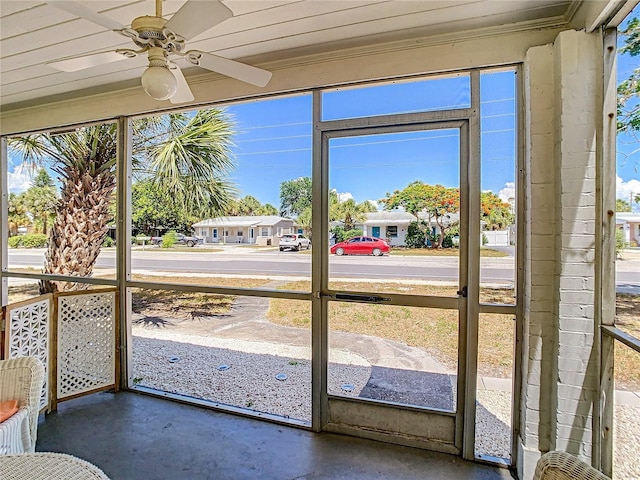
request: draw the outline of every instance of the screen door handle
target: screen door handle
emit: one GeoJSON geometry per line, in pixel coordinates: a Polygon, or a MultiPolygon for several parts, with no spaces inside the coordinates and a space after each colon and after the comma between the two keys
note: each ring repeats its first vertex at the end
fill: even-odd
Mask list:
{"type": "Polygon", "coordinates": [[[391,298],[370,295],[348,294],[335,294],[334,298],[337,300],[362,302],[369,303],[375,303],[390,302],[391,298]]]}

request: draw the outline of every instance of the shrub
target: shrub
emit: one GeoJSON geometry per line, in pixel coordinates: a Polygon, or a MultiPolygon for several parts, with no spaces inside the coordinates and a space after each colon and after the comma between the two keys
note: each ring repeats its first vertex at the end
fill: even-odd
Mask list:
{"type": "Polygon", "coordinates": [[[104,238],[102,246],[105,247],[111,247],[115,246],[115,241],[108,235],[104,238]]]}
{"type": "Polygon", "coordinates": [[[487,244],[488,244],[488,238],[484,232],[482,234],[482,244],[483,246],[487,244]]]}
{"type": "Polygon", "coordinates": [[[412,221],[407,228],[407,233],[405,239],[405,245],[410,248],[426,248],[426,223],[424,222],[412,221]]]}
{"type": "Polygon", "coordinates": [[[453,243],[453,236],[451,235],[446,235],[443,240],[442,247],[445,248],[451,248],[454,246],[453,243]]]}
{"type": "Polygon", "coordinates": [[[22,236],[13,236],[8,238],[8,246],[11,248],[17,248],[21,246],[22,246],[22,236]]]}
{"type": "Polygon", "coordinates": [[[25,248],[41,248],[46,246],[48,238],[49,237],[45,234],[32,233],[34,234],[27,234],[22,236],[21,246],[25,248]]]}
{"type": "Polygon", "coordinates": [[[168,232],[162,236],[162,242],[161,247],[164,248],[171,248],[177,241],[177,233],[174,231],[170,231],[168,232]]]}
{"type": "Polygon", "coordinates": [[[616,241],[615,246],[615,251],[616,257],[619,257],[621,253],[622,249],[626,248],[627,247],[627,243],[625,240],[625,235],[623,230],[621,229],[616,229],[615,238],[616,241]]]}
{"type": "Polygon", "coordinates": [[[335,239],[336,243],[341,242],[353,237],[362,235],[362,230],[358,229],[353,229],[346,231],[343,226],[338,225],[331,230],[334,235],[335,235],[335,239]]]}
{"type": "Polygon", "coordinates": [[[350,229],[352,230],[345,231],[345,236],[344,240],[347,240],[353,237],[360,236],[364,235],[363,234],[363,231],[360,229],[350,229]]]}

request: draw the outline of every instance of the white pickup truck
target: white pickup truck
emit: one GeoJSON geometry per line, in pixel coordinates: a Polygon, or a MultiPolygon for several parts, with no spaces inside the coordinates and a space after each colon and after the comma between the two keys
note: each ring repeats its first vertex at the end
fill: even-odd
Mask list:
{"type": "Polygon", "coordinates": [[[279,250],[283,251],[287,249],[298,251],[304,248],[309,250],[311,243],[310,239],[304,235],[300,234],[287,234],[280,237],[279,242],[279,250]]]}

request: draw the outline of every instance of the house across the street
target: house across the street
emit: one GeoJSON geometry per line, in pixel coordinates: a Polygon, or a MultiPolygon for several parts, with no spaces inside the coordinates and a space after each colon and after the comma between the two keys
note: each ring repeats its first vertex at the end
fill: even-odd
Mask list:
{"type": "Polygon", "coordinates": [[[266,245],[277,245],[280,236],[296,232],[294,220],[277,216],[226,216],[203,220],[193,225],[197,236],[203,238],[205,243],[232,243],[266,245]]]}
{"type": "MultiPolygon", "coordinates": [[[[363,235],[386,239],[393,246],[404,246],[408,227],[410,223],[416,221],[416,217],[412,214],[405,211],[395,210],[389,211],[381,211],[366,213],[366,220],[361,224],[355,224],[356,228],[362,228],[363,235]]],[[[440,229],[433,217],[430,223],[428,217],[425,213],[420,213],[419,218],[429,224],[433,235],[440,234],[440,229]]],[[[448,223],[457,223],[459,218],[457,213],[449,216],[446,221],[448,223]]]]}
{"type": "Polygon", "coordinates": [[[621,229],[624,233],[624,241],[631,246],[640,246],[640,214],[634,213],[626,213],[616,212],[616,228],[621,229]]]}

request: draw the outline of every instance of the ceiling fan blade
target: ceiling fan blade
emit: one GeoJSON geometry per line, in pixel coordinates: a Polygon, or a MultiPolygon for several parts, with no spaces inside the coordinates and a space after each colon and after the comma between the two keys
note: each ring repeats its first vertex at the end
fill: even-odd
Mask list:
{"type": "Polygon", "coordinates": [[[214,1],[188,0],[172,17],[166,24],[165,27],[187,40],[192,38],[233,16],[233,12],[218,0],[214,1]]]}
{"type": "Polygon", "coordinates": [[[66,72],[73,72],[125,59],[127,57],[114,51],[109,51],[90,55],[71,58],[50,62],[46,64],[58,70],[66,72]]]}
{"type": "Polygon", "coordinates": [[[199,66],[204,68],[242,81],[256,86],[263,87],[267,85],[272,76],[271,72],[236,61],[203,52],[199,52],[201,56],[198,61],[199,66]]]}
{"type": "Polygon", "coordinates": [[[172,62],[168,65],[170,70],[174,75],[177,82],[177,89],[175,94],[170,98],[170,102],[174,104],[189,102],[194,100],[194,97],[190,88],[184,76],[182,71],[178,65],[172,62]]]}
{"type": "Polygon", "coordinates": [[[52,0],[46,3],[52,6],[87,20],[111,30],[120,30],[126,27],[106,16],[96,12],[75,1],[52,0]]]}

